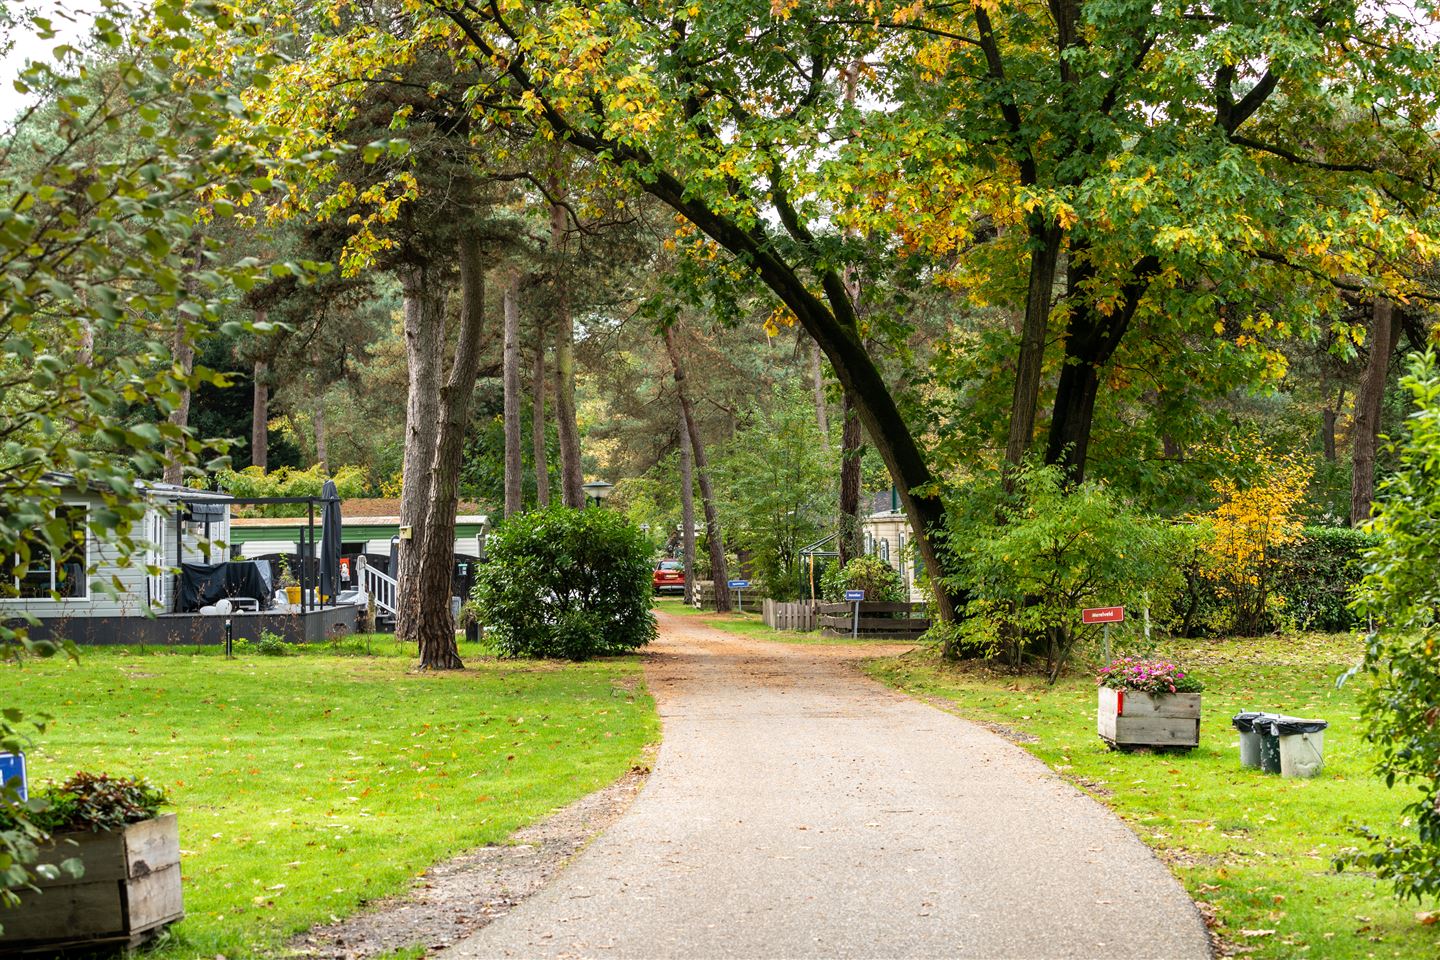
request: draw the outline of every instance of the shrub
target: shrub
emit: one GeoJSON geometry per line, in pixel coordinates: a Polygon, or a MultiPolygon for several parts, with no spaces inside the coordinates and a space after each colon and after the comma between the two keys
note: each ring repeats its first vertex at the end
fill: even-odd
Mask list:
{"type": "MultiPolygon", "coordinates": [[[[35,826],[48,833],[64,830],[82,830],[103,831],[154,818],[169,800],[163,790],[141,778],[119,778],[85,772],[78,772],[64,783],[39,791],[32,801],[32,808],[40,808],[28,816],[35,826]]],[[[0,826],[8,813],[0,808],[0,826]]]]}
{"type": "MultiPolygon", "coordinates": [[[[254,465],[240,471],[222,470],[216,474],[217,486],[225,492],[240,498],[281,497],[320,497],[326,479],[336,482],[338,496],[343,500],[363,496],[368,488],[368,476],[364,468],[357,466],[343,466],[330,473],[322,463],[303,470],[281,467],[269,473],[254,465]]],[[[306,506],[302,504],[271,504],[255,507],[238,508],[236,513],[275,517],[306,515],[306,506]]]]}
{"type": "Polygon", "coordinates": [[[1311,527],[1304,530],[1303,535],[1281,551],[1275,589],[1284,599],[1284,616],[1294,629],[1333,632],[1355,629],[1362,622],[1351,608],[1355,591],[1364,576],[1363,557],[1366,551],[1378,545],[1380,539],[1375,534],[1356,529],[1311,527]]]}
{"type": "Polygon", "coordinates": [[[872,554],[853,558],[843,568],[837,563],[828,565],[823,575],[821,583],[823,598],[829,602],[842,602],[846,590],[864,590],[866,601],[897,603],[908,599],[903,581],[898,572],[886,561],[877,555],[872,554]]]}
{"type": "Polygon", "coordinates": [[[970,597],[957,635],[942,637],[948,645],[958,643],[987,655],[1007,653],[1016,665],[1029,656],[1043,657],[1050,681],[1057,679],[1078,640],[1099,636],[1099,627],[1080,624],[1080,609],[1093,606],[1125,605],[1134,608],[1147,605],[1163,619],[1173,596],[1179,592],[1181,579],[1176,561],[1176,540],[1170,529],[1156,519],[1138,513],[1099,484],[1085,483],[1067,491],[1056,467],[1026,465],[1013,475],[1013,492],[976,490],[965,513],[950,517],[946,540],[958,572],[946,581],[953,593],[970,597]]]}
{"type": "Polygon", "coordinates": [[[650,545],[644,533],[616,512],[595,508],[579,510],[557,507],[510,516],[487,540],[488,562],[479,566],[473,597],[490,641],[502,655],[585,659],[597,655],[629,651],[648,643],[656,636],[656,622],[651,612],[652,568],[650,545]]]}
{"type": "Polygon", "coordinates": [[[1257,635],[1269,626],[1275,612],[1285,601],[1273,588],[1282,564],[1282,548],[1300,538],[1303,527],[1302,509],[1313,468],[1300,460],[1276,456],[1263,447],[1253,455],[1259,476],[1246,487],[1231,480],[1218,480],[1212,485],[1221,501],[1213,513],[1203,519],[1211,531],[1202,548],[1206,558],[1200,569],[1203,575],[1214,583],[1218,595],[1232,607],[1234,632],[1247,636],[1257,635]]]}
{"type": "Polygon", "coordinates": [[[1362,831],[1372,846],[1369,853],[1354,852],[1347,860],[1392,882],[1399,896],[1431,901],[1440,894],[1440,712],[1440,628],[1435,612],[1440,590],[1440,429],[1440,370],[1432,353],[1412,357],[1409,374],[1400,382],[1418,408],[1408,418],[1404,436],[1391,447],[1398,460],[1393,474],[1381,484],[1370,530],[1380,535],[1364,556],[1368,570],[1358,591],[1357,612],[1374,618],[1375,629],[1368,635],[1361,669],[1371,681],[1361,695],[1361,708],[1366,720],[1366,738],[1377,750],[1377,770],[1389,786],[1406,785],[1409,799],[1403,809],[1408,830],[1387,836],[1366,828],[1362,831]]]}

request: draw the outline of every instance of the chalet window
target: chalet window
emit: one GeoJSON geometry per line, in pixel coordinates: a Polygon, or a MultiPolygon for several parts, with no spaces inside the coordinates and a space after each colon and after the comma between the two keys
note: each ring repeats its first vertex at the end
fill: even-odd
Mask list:
{"type": "Polygon", "coordinates": [[[19,597],[33,599],[88,599],[89,536],[88,523],[88,508],[81,504],[66,504],[57,508],[57,516],[65,522],[65,531],[60,549],[55,553],[43,545],[33,546],[28,564],[23,568],[17,582],[19,597]]]}

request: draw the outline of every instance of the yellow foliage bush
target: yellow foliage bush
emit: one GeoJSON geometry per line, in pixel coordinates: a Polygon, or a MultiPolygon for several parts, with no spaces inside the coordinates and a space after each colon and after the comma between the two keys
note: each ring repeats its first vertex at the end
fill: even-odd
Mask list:
{"type": "Polygon", "coordinates": [[[1220,597],[1233,605],[1235,631],[1243,635],[1259,634],[1273,605],[1284,602],[1272,589],[1281,563],[1281,548],[1301,538],[1305,520],[1299,509],[1306,496],[1314,468],[1294,456],[1280,456],[1262,446],[1252,461],[1258,469],[1251,482],[1243,484],[1231,479],[1220,479],[1211,484],[1220,502],[1212,513],[1199,519],[1209,532],[1202,542],[1201,574],[1213,582],[1220,597]]]}

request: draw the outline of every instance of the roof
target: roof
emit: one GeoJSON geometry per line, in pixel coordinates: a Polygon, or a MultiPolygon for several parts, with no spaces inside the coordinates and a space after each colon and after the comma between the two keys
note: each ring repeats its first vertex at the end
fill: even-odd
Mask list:
{"type": "MultiPolygon", "coordinates": [[[[142,495],[167,499],[197,502],[230,502],[234,498],[227,493],[202,489],[197,489],[175,484],[140,479],[135,482],[135,487],[142,495]]],[[[81,490],[81,485],[73,474],[60,472],[46,472],[42,478],[45,482],[58,486],[81,490]]],[[[86,493],[107,494],[114,492],[111,488],[91,481],[85,488],[86,493]]]]}
{"type": "MultiPolygon", "coordinates": [[[[401,500],[397,498],[353,498],[343,500],[341,506],[342,516],[346,518],[354,517],[381,518],[397,520],[401,513],[401,500]]],[[[461,501],[457,506],[457,514],[475,515],[485,513],[485,508],[477,502],[461,501]]]]}
{"type": "MultiPolygon", "coordinates": [[[[231,528],[283,528],[308,526],[308,517],[231,517],[231,528]]],[[[346,514],[342,505],[342,526],[369,527],[398,527],[401,521],[399,516],[354,516],[346,514]]],[[[488,524],[490,518],[484,514],[461,514],[456,517],[456,525],[479,525],[488,524]]],[[[321,524],[320,516],[317,512],[315,519],[317,527],[321,524]]]]}

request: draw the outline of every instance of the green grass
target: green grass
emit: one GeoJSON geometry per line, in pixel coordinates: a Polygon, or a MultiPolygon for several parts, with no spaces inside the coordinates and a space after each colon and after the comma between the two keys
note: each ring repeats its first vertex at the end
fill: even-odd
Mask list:
{"type": "Polygon", "coordinates": [[[834,637],[822,635],[819,631],[806,632],[774,630],[765,624],[760,613],[748,610],[742,613],[737,611],[721,614],[712,611],[700,610],[685,605],[678,599],[665,598],[656,600],[655,608],[668,613],[697,617],[707,626],[736,635],[778,642],[797,644],[889,644],[897,641],[866,638],[853,639],[848,636],[834,637]]]}
{"type": "Polygon", "coordinates": [[[496,841],[623,774],[658,735],[658,724],[635,657],[575,664],[487,659],[473,647],[461,648],[469,670],[451,674],[413,674],[413,656],[388,638],[370,638],[372,656],[354,655],[364,639],[281,658],[249,654],[227,661],[216,648],[136,651],[85,649],[79,663],[45,661],[4,668],[5,704],[52,714],[54,722],[30,754],[31,778],[63,778],[77,769],[146,776],[168,789],[180,818],[187,916],[155,958],[253,956],[274,951],[287,936],[360,907],[365,901],[404,889],[427,866],[468,848],[496,841]]]}
{"type": "Polygon", "coordinates": [[[1436,907],[1395,901],[1390,887],[1363,873],[1332,871],[1332,856],[1357,842],[1348,827],[1355,822],[1394,830],[1404,798],[1402,790],[1388,790],[1371,773],[1371,756],[1362,739],[1353,683],[1337,690],[1334,679],[1359,657],[1359,643],[1350,637],[1313,637],[1189,643],[1165,651],[1205,680],[1200,748],[1184,753],[1125,753],[1108,750],[1095,734],[1096,691],[1088,669],[1049,688],[1038,678],[1017,676],[975,664],[945,665],[928,648],[867,665],[872,676],[908,692],[949,703],[959,715],[1003,727],[1032,753],[1124,817],[1139,836],[1162,856],[1214,923],[1222,941],[1256,958],[1414,958],[1440,955],[1440,925],[1420,925],[1416,911],[1436,907]],[[1238,737],[1228,719],[1240,709],[1264,709],[1330,720],[1325,739],[1325,769],[1314,781],[1285,779],[1238,767],[1238,737]]]}

